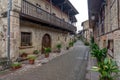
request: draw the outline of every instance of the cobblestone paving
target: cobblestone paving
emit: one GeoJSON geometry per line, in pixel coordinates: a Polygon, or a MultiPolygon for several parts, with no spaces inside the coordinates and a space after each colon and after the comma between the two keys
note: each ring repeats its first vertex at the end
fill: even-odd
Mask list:
{"type": "Polygon", "coordinates": [[[80,41],[79,41],[74,45],[73,49],[71,49],[68,53],[56,58],[52,60],[48,63],[34,69],[32,69],[23,73],[19,74],[17,74],[5,77],[1,80],[85,80],[86,68],[88,59],[87,61],[88,54],[87,56],[88,52],[88,50],[89,48],[83,45],[84,44],[80,41]]]}

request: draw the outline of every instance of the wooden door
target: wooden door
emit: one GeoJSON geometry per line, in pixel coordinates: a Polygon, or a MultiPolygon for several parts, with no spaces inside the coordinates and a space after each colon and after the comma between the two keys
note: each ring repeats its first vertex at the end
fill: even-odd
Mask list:
{"type": "Polygon", "coordinates": [[[42,39],[42,55],[45,51],[44,50],[44,48],[51,48],[51,38],[49,34],[45,34],[42,39]]]}

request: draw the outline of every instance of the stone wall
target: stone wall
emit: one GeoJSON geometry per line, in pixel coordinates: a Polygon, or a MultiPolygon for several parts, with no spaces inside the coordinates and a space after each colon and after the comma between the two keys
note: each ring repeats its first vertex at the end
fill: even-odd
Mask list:
{"type": "Polygon", "coordinates": [[[84,35],[84,39],[85,37],[87,41],[90,42],[91,37],[93,33],[93,31],[89,26],[89,20],[86,20],[88,21],[84,21],[82,24],[83,28],[84,31],[85,29],[84,33],[83,37],[84,35]]]}
{"type": "Polygon", "coordinates": [[[108,1],[107,6],[105,6],[105,34],[104,35],[100,37],[99,36],[100,40],[99,44],[102,49],[104,47],[103,43],[104,44],[104,39],[106,41],[106,47],[108,44],[108,40],[113,40],[113,45],[114,49],[113,47],[114,54],[113,55],[115,56],[113,56],[116,61],[117,61],[119,67],[120,65],[120,30],[118,29],[119,27],[120,22],[118,22],[118,19],[120,15],[120,11],[118,14],[118,10],[120,7],[120,1],[119,0],[112,0],[108,1]],[[107,36],[105,37],[107,38],[103,39],[103,36],[107,36]],[[118,5],[118,1],[119,1],[119,7],[118,5]]]}
{"type": "MultiPolygon", "coordinates": [[[[25,21],[21,21],[20,27],[21,25],[20,30],[20,32],[31,32],[32,34],[32,48],[20,49],[26,51],[28,53],[32,53],[34,49],[35,51],[36,49],[41,51],[42,45],[42,39],[45,34],[49,34],[51,38],[52,44],[52,50],[55,51],[57,49],[56,46],[59,42],[60,43],[62,44],[62,49],[66,49],[66,46],[67,48],[69,41],[70,43],[70,36],[67,32],[51,28],[47,26],[45,26],[38,24],[33,23],[25,21]]],[[[20,44],[19,45],[20,47],[20,44]]]]}
{"type": "MultiPolygon", "coordinates": [[[[11,58],[12,58],[18,55],[19,54],[15,54],[19,52],[18,51],[19,47],[18,49],[19,39],[20,39],[18,35],[19,33],[19,17],[20,19],[19,14],[21,10],[21,0],[12,0],[12,5],[10,15],[10,22],[11,20],[10,25],[10,54],[11,58]]],[[[7,31],[8,21],[7,16],[8,0],[3,0],[5,1],[1,0],[0,1],[0,46],[1,44],[0,49],[0,57],[6,57],[7,55],[7,31]]]]}
{"type": "Polygon", "coordinates": [[[6,57],[7,56],[6,53],[6,48],[7,34],[7,18],[6,16],[5,18],[6,14],[4,14],[7,10],[7,0],[2,1],[4,0],[0,0],[0,57],[6,57]]]}
{"type": "MultiPolygon", "coordinates": [[[[20,21],[21,2],[23,0],[12,0],[12,8],[10,14],[10,22],[11,20],[10,25],[10,53],[11,59],[16,59],[19,55],[20,50],[21,50],[20,48],[21,44],[20,46],[21,40],[20,42],[21,38],[21,34],[20,36],[21,31],[29,31],[27,32],[31,31],[33,33],[33,37],[32,39],[33,43],[33,47],[31,48],[24,49],[29,53],[33,52],[33,50],[37,49],[41,49],[41,41],[43,40],[41,40],[44,34],[48,33],[51,37],[52,41],[52,49],[53,51],[56,50],[56,44],[61,43],[62,43],[62,48],[65,49],[68,44],[72,38],[69,34],[68,32],[57,29],[49,28],[51,27],[40,25],[39,23],[39,25],[29,22],[20,21]]],[[[6,52],[7,54],[7,25],[8,27],[7,21],[8,23],[7,19],[7,17],[5,14],[4,16],[2,15],[1,14],[6,12],[7,10],[8,4],[8,0],[0,0],[0,53],[0,57],[5,57],[7,56],[6,52]]],[[[61,17],[61,12],[56,7],[55,11],[58,12],[55,14],[60,15],[57,17],[61,17]],[[59,11],[56,11],[57,10],[59,11]],[[57,14],[58,13],[60,14],[57,14]]],[[[67,21],[68,17],[66,14],[62,13],[63,17],[67,18],[66,19],[67,21]]],[[[38,0],[28,0],[31,1],[36,5],[37,1],[38,0]]],[[[43,1],[44,0],[40,0],[38,1],[43,1]]],[[[45,4],[43,4],[41,5],[44,5],[45,8],[45,4]]],[[[55,8],[54,5],[53,7],[55,8]]],[[[39,3],[41,4],[40,2],[39,3]]]]}

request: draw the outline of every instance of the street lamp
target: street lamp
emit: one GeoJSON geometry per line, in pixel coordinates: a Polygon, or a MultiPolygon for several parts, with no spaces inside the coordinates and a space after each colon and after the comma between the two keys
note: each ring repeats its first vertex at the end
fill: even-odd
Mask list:
{"type": "Polygon", "coordinates": [[[91,20],[95,20],[95,15],[92,15],[91,18],[91,20]]]}

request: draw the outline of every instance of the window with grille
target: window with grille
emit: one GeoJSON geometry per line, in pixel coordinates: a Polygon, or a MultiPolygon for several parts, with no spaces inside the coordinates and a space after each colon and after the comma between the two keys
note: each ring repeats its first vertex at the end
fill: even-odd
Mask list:
{"type": "Polygon", "coordinates": [[[32,42],[31,38],[32,40],[32,33],[28,32],[21,32],[21,46],[32,46],[31,40],[32,42]]]}

